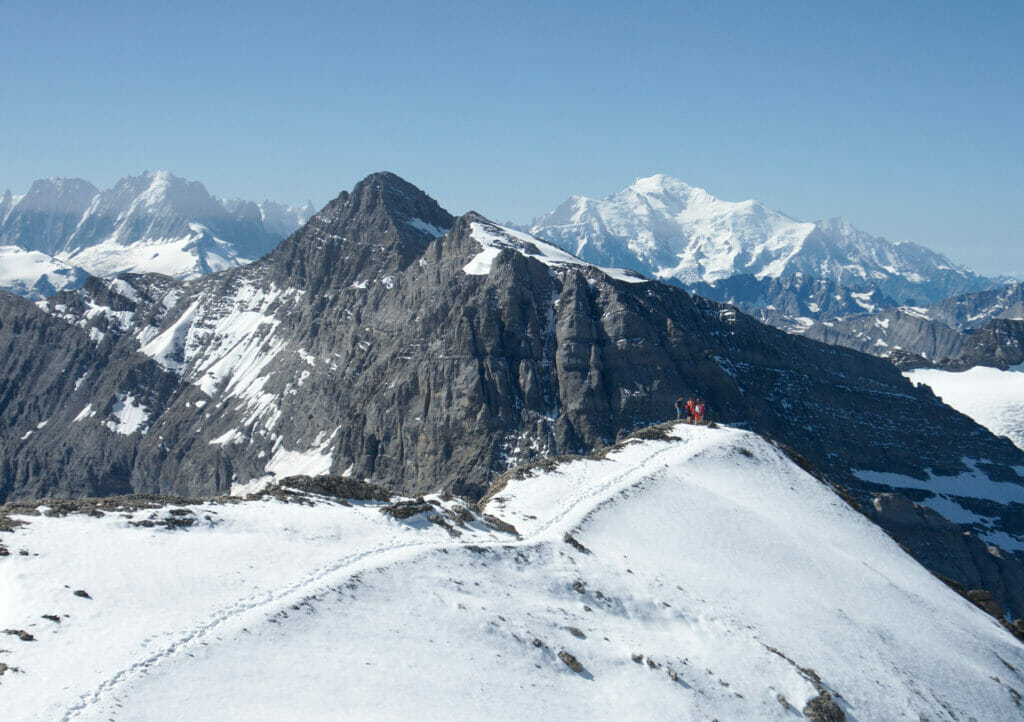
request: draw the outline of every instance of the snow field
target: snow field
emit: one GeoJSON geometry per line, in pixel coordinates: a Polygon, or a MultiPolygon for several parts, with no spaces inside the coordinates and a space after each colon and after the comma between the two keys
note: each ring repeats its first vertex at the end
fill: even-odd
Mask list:
{"type": "Polygon", "coordinates": [[[1019,448],[1024,449],[1024,365],[1019,365],[1004,371],[990,367],[978,366],[963,372],[949,372],[936,369],[919,369],[906,372],[905,376],[916,384],[925,383],[947,404],[968,416],[998,435],[1007,436],[1019,448]]]}
{"type": "Polygon", "coordinates": [[[373,504],[300,506],[268,501],[209,507],[222,522],[181,531],[130,528],[121,516],[39,518],[0,539],[13,553],[0,561],[0,589],[13,603],[0,611],[0,626],[36,633],[37,642],[4,641],[0,659],[24,671],[0,677],[0,707],[19,710],[22,719],[396,719],[793,719],[818,690],[799,666],[814,670],[851,719],[1018,719],[1022,715],[1009,688],[1024,689],[1024,648],[992,620],[932,577],[877,528],[759,437],[739,430],[676,425],[673,441],[630,442],[601,460],[578,461],[509,481],[486,508],[517,527],[521,539],[474,524],[455,539],[420,515],[403,522],[387,518],[373,504]],[[39,617],[44,613],[70,613],[60,626],[39,617]],[[577,674],[558,655],[564,652],[583,666],[577,674]],[[90,591],[91,601],[72,596],[76,587],[90,591]],[[586,552],[564,541],[568,533],[586,552]]]}

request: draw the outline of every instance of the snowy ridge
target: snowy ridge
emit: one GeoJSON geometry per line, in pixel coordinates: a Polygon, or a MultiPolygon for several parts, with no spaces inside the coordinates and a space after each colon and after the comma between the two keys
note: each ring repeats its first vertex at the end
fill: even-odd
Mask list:
{"type": "Polygon", "coordinates": [[[517,527],[520,537],[498,531],[457,502],[428,497],[422,511],[404,520],[380,513],[380,502],[288,504],[273,500],[56,518],[34,517],[0,541],[30,555],[0,557],[0,584],[12,602],[0,611],[0,626],[33,634],[34,643],[9,637],[1,659],[13,668],[0,681],[0,702],[19,719],[131,719],[336,717],[340,699],[349,718],[484,719],[792,719],[811,702],[838,705],[850,719],[1018,719],[1024,648],[993,621],[919,566],[887,536],[765,441],[745,431],[677,425],[668,440],[631,441],[600,460],[579,460],[507,481],[485,508],[517,527]],[[187,533],[159,526],[175,517],[192,519],[187,533]],[[429,517],[464,519],[447,530],[429,517]],[[137,529],[130,523],[149,520],[157,526],[137,529]]]}
{"type": "MultiPolygon", "coordinates": [[[[471,222],[472,237],[484,248],[462,270],[469,275],[488,275],[493,261],[502,250],[511,250],[536,259],[550,267],[556,268],[562,266],[594,266],[556,246],[525,233],[489,222],[471,222]]],[[[604,273],[614,279],[631,283],[638,283],[648,281],[638,274],[622,269],[596,267],[604,273]]]]}
{"type": "Polygon", "coordinates": [[[302,293],[292,288],[286,293],[273,286],[265,291],[244,280],[235,291],[230,304],[219,303],[201,293],[172,324],[141,347],[140,351],[199,388],[209,397],[216,397],[221,403],[237,398],[251,413],[244,424],[247,428],[261,419],[266,430],[273,429],[279,417],[274,408],[276,397],[262,391],[269,377],[263,371],[284,348],[284,342],[274,337],[279,321],[272,312],[282,297],[302,293]]]}

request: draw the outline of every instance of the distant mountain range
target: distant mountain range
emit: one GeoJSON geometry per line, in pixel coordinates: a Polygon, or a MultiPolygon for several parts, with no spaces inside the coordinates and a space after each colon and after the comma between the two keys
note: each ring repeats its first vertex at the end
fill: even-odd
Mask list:
{"type": "Polygon", "coordinates": [[[635,184],[600,201],[576,195],[534,222],[528,231],[594,263],[624,267],[679,285],[713,299],[732,303],[781,327],[805,325],[810,321],[874,312],[888,306],[930,304],[951,296],[989,289],[1009,280],[985,278],[931,250],[912,243],[892,243],[859,230],[842,218],[802,223],[757,201],[729,202],[663,174],[638,179],[635,184]]]}
{"type": "Polygon", "coordinates": [[[223,200],[210,195],[202,183],[181,179],[164,170],[121,179],[110,189],[101,191],[86,180],[56,178],[36,180],[25,195],[15,196],[8,190],[0,199],[0,252],[4,260],[4,271],[0,273],[0,288],[34,298],[46,297],[57,290],[79,288],[87,275],[111,276],[121,272],[154,272],[184,279],[248,263],[273,249],[279,241],[303,224],[315,212],[310,204],[297,208],[268,201],[223,200]]]}
{"type": "Polygon", "coordinates": [[[815,322],[801,329],[801,333],[813,339],[888,358],[902,368],[936,367],[956,371],[982,365],[1004,369],[1024,362],[1024,284],[1015,283],[992,290],[952,297],[928,306],[901,306],[889,308],[873,314],[860,315],[840,320],[815,322]]]}

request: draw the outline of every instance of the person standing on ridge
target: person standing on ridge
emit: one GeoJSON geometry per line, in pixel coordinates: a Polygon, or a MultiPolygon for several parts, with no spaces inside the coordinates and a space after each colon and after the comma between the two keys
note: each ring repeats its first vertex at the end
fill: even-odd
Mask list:
{"type": "Polygon", "coordinates": [[[684,401],[682,397],[679,397],[675,402],[674,406],[675,406],[677,420],[681,417],[684,406],[684,401]]]}
{"type": "Polygon", "coordinates": [[[693,398],[689,398],[686,403],[686,411],[687,419],[688,423],[693,424],[694,422],[694,414],[695,404],[693,398]]]}

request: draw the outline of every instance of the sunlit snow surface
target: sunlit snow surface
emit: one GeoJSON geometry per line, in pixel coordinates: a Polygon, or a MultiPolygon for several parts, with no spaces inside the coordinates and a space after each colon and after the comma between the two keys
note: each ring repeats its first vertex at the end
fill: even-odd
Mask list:
{"type": "Polygon", "coordinates": [[[602,461],[577,461],[509,483],[486,508],[517,527],[521,538],[472,522],[456,539],[420,515],[404,521],[387,518],[374,503],[300,505],[269,501],[199,507],[200,525],[187,530],[131,528],[124,516],[39,518],[0,538],[12,554],[0,559],[0,628],[26,630],[36,641],[0,636],[0,660],[21,670],[0,676],[0,706],[7,720],[358,719],[650,719],[793,720],[817,691],[797,666],[814,669],[852,720],[1021,719],[1013,690],[1024,690],[1024,648],[992,620],[919,566],[886,535],[760,438],[745,431],[676,426],[678,440],[634,442],[602,461]],[[558,657],[570,653],[584,668],[578,675],[558,657]],[[566,543],[567,532],[586,552],[566,543]]]}
{"type": "Polygon", "coordinates": [[[934,369],[918,369],[904,373],[912,382],[927,384],[947,404],[968,416],[998,435],[1008,436],[1018,448],[1024,449],[1024,364],[1003,371],[992,367],[978,366],[963,372],[950,372],[934,369]]]}
{"type": "MultiPolygon", "coordinates": [[[[590,264],[556,246],[524,233],[491,223],[473,222],[471,226],[472,236],[483,248],[462,270],[469,275],[488,275],[493,261],[503,250],[509,249],[534,258],[550,267],[569,266],[592,266],[590,264]]],[[[599,268],[607,275],[617,280],[633,283],[643,282],[647,280],[638,274],[623,269],[599,268]]]]}
{"type": "Polygon", "coordinates": [[[0,288],[16,293],[35,297],[31,290],[42,282],[56,291],[76,288],[80,286],[86,276],[84,271],[68,263],[63,262],[41,252],[26,250],[17,246],[0,245],[0,288]]]}

